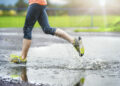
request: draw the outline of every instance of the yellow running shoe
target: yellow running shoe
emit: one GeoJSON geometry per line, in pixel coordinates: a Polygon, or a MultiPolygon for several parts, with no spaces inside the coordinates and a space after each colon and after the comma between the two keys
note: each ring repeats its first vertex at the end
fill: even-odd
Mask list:
{"type": "Polygon", "coordinates": [[[84,54],[84,47],[82,43],[82,38],[80,36],[77,40],[76,38],[73,44],[73,45],[79,54],[79,56],[83,56],[84,54]]]}
{"type": "Polygon", "coordinates": [[[11,58],[11,62],[19,64],[24,63],[28,62],[27,61],[26,59],[22,59],[22,57],[20,56],[15,55],[11,54],[10,56],[11,58]]]}

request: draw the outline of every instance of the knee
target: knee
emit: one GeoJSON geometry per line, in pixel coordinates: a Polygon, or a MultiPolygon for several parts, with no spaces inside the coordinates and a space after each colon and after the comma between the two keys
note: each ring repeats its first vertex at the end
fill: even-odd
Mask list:
{"type": "Polygon", "coordinates": [[[46,28],[43,28],[44,33],[54,35],[56,30],[55,28],[48,27],[44,27],[46,28]]]}
{"type": "Polygon", "coordinates": [[[27,39],[31,40],[32,39],[32,35],[31,37],[32,33],[31,30],[32,32],[31,28],[24,28],[26,27],[23,28],[24,38],[27,39]]]}

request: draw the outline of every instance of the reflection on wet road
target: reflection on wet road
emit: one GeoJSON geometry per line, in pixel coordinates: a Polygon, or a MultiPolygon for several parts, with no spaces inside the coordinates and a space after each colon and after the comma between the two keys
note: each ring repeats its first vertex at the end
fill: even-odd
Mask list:
{"type": "Polygon", "coordinates": [[[21,67],[23,66],[19,67],[14,67],[10,69],[13,69],[9,72],[13,74],[10,74],[11,78],[21,78],[22,81],[27,82],[28,82],[27,73],[26,75],[27,71],[26,66],[21,67]]]}
{"type": "Polygon", "coordinates": [[[18,33],[13,31],[7,33],[7,31],[5,35],[3,30],[0,34],[0,82],[0,86],[17,86],[21,85],[30,86],[107,86],[105,85],[114,86],[119,86],[120,84],[120,55],[119,50],[120,52],[120,38],[118,37],[113,37],[107,36],[109,37],[97,36],[93,36],[89,37],[87,36],[83,36],[83,41],[85,46],[86,52],[85,56],[82,58],[79,57],[77,52],[74,49],[71,44],[69,44],[65,41],[56,37],[49,36],[44,34],[40,32],[41,33],[34,32],[32,46],[30,49],[29,54],[27,60],[27,64],[13,64],[9,62],[9,55],[12,54],[16,54],[20,55],[20,53],[22,42],[22,33],[18,33]]]}
{"type": "Polygon", "coordinates": [[[9,66],[9,68],[4,68],[4,73],[0,74],[3,76],[0,76],[1,77],[5,78],[9,78],[10,84],[11,82],[18,83],[19,80],[21,83],[24,82],[35,83],[36,85],[40,84],[39,85],[43,84],[43,86],[78,86],[78,84],[81,84],[80,86],[84,86],[82,84],[84,84],[84,75],[85,71],[81,70],[81,71],[70,70],[62,69],[57,69],[51,68],[53,69],[47,69],[43,68],[39,69],[28,67],[28,69],[26,65],[20,65],[18,66],[12,65],[12,67],[9,66]],[[18,81],[13,81],[16,80],[18,81]]]}

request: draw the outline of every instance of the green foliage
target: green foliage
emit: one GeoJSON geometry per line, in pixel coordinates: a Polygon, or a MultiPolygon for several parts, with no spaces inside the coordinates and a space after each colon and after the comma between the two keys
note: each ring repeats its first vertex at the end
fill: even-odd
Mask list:
{"type": "MultiPolygon", "coordinates": [[[[110,23],[109,22],[108,27],[106,29],[105,27],[101,28],[103,26],[99,26],[101,27],[97,29],[86,29],[78,28],[80,29],[75,29],[74,32],[120,32],[120,17],[117,16],[111,16],[111,20],[109,19],[108,19],[110,23]],[[116,20],[115,18],[116,17],[116,20]],[[111,21],[112,22],[110,22],[110,21],[111,21]]],[[[110,17],[109,15],[108,18],[110,17]]],[[[97,21],[97,23],[98,23],[98,22],[97,21]]]]}
{"type": "Polygon", "coordinates": [[[7,11],[1,11],[0,13],[2,18],[3,15],[4,16],[16,16],[17,14],[18,13],[14,10],[11,10],[7,11]]]}
{"type": "Polygon", "coordinates": [[[80,29],[75,29],[74,32],[118,32],[119,31],[120,33],[120,30],[117,31],[112,28],[104,28],[92,29],[86,29],[78,28],[80,29]]]}
{"type": "Polygon", "coordinates": [[[18,1],[15,6],[19,9],[16,10],[19,12],[23,11],[20,9],[25,8],[29,5],[25,3],[24,0],[18,0],[18,1]]]}
{"type": "Polygon", "coordinates": [[[4,15],[3,14],[3,11],[1,9],[0,11],[0,16],[4,15]]]}
{"type": "Polygon", "coordinates": [[[5,8],[6,6],[2,4],[0,4],[0,8],[5,8]]]}
{"type": "Polygon", "coordinates": [[[17,15],[16,11],[14,10],[10,10],[9,13],[10,16],[14,16],[17,15]]]}
{"type": "Polygon", "coordinates": [[[117,22],[116,22],[112,28],[115,30],[113,31],[120,31],[120,21],[119,21],[117,22]]]}

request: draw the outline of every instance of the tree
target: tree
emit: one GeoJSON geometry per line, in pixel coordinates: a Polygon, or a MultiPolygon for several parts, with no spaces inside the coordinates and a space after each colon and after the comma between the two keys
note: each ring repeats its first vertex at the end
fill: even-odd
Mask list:
{"type": "Polygon", "coordinates": [[[0,8],[5,8],[5,5],[1,4],[0,3],[0,8]]]}
{"type": "Polygon", "coordinates": [[[24,9],[22,8],[25,8],[29,5],[23,1],[25,0],[18,0],[18,1],[15,6],[17,7],[17,11],[20,12],[24,9]]]}

